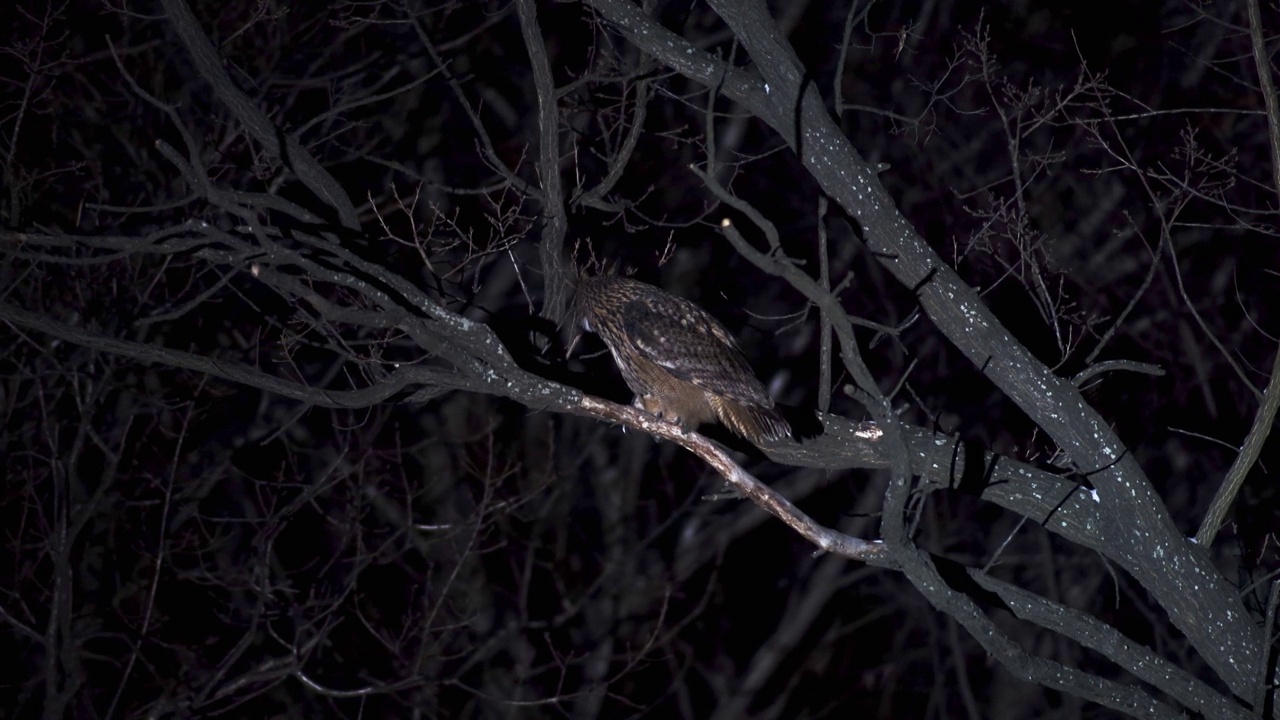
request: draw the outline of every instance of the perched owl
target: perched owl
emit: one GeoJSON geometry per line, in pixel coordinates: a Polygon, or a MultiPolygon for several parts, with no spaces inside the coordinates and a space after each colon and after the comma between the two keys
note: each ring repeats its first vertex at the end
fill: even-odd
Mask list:
{"type": "Polygon", "coordinates": [[[583,329],[597,333],[608,346],[623,377],[636,396],[633,405],[690,429],[715,418],[740,436],[756,444],[788,437],[791,430],[745,359],[735,338],[713,317],[693,303],[643,282],[607,274],[580,278],[573,306],[572,321],[583,329]]]}

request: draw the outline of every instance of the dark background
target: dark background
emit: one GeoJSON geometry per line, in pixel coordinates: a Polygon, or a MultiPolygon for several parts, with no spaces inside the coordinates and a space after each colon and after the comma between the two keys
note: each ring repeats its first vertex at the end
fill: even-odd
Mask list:
{"type": "MultiPolygon", "coordinates": [[[[341,408],[275,392],[262,376],[333,392],[371,387],[400,362],[468,378],[459,348],[339,321],[301,300],[308,288],[338,306],[369,310],[367,297],[324,280],[307,263],[246,254],[212,257],[206,227],[262,249],[320,232],[364,263],[376,288],[392,273],[454,313],[489,325],[524,371],[625,404],[631,396],[594,335],[567,361],[560,308],[543,300],[572,277],[544,266],[551,237],[578,266],[601,262],[699,303],[736,333],[759,377],[797,418],[817,408],[852,419],[868,418],[839,362],[823,387],[820,315],[796,289],[747,262],[716,229],[725,216],[760,248],[765,234],[690,171],[715,157],[714,177],[778,228],[782,251],[816,279],[824,246],[843,310],[876,326],[855,329],[862,356],[901,421],[1086,483],[1052,439],[951,344],[859,238],[864,228],[832,202],[773,129],[635,48],[583,3],[536,3],[536,22],[554,73],[565,233],[547,219],[538,89],[513,4],[190,2],[235,87],[334,178],[357,212],[357,227],[300,180],[296,161],[266,149],[214,90],[160,3],[20,2],[2,12],[0,301],[37,319],[0,323],[1,652],[16,669],[0,681],[0,714],[15,717],[709,717],[1062,718],[1121,716],[1071,693],[1019,679],[898,573],[826,554],[748,501],[704,499],[721,481],[699,458],[646,434],[524,403],[467,379],[341,408]],[[208,358],[210,370],[114,350],[102,337],[208,358]],[[262,375],[229,382],[229,367],[256,368],[262,375]],[[314,217],[263,201],[283,197],[314,217]]],[[[1244,2],[942,2],[776,3],[770,10],[830,111],[914,228],[1041,362],[1066,379],[1108,359],[1148,364],[1089,377],[1081,389],[1139,461],[1181,534],[1193,535],[1257,414],[1280,332],[1277,190],[1244,2]]],[[[957,491],[916,495],[909,524],[917,547],[1086,612],[1224,693],[1226,688],[1133,576],[1021,516],[957,491]]],[[[1277,450],[1268,443],[1208,555],[1261,626],[1277,566],[1277,450]]],[[[876,539],[885,470],[794,468],[709,427],[756,474],[825,526],[876,539]]],[[[980,606],[1027,653],[1123,683],[1137,682],[1103,655],[1013,616],[990,599],[980,606]]],[[[699,48],[755,73],[732,31],[705,3],[661,2],[648,14],[699,48]]],[[[1280,15],[1261,8],[1269,58],[1280,15]]],[[[335,257],[313,250],[305,260],[336,268],[335,257]]]]}

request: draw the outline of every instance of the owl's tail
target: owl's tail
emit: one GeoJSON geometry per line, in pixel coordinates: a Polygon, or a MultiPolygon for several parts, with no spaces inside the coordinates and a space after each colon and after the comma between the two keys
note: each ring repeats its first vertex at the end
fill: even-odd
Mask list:
{"type": "Polygon", "coordinates": [[[733,432],[751,442],[758,445],[791,437],[791,428],[776,408],[747,405],[726,401],[713,403],[718,419],[733,432]]]}

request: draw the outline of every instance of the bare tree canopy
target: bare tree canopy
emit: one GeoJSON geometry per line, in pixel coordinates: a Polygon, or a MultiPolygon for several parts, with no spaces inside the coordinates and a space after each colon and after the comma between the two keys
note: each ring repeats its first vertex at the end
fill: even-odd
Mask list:
{"type": "Polygon", "coordinates": [[[1280,97],[1280,8],[1259,1],[1096,4],[584,0],[580,2],[349,2],[19,0],[5,15],[0,98],[0,397],[5,543],[0,599],[4,654],[15,667],[0,701],[0,717],[810,718],[1279,718],[1280,440],[1270,438],[1280,400],[1280,97]],[[574,290],[600,273],[636,278],[671,311],[654,327],[621,296],[591,305],[596,330],[568,347],[586,307],[574,290]],[[732,378],[681,375],[677,360],[732,370],[732,378]]]}

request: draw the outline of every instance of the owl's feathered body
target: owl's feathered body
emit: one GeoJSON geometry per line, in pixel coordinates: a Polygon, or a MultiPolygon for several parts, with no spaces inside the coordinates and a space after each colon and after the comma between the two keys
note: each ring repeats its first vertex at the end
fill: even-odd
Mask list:
{"type": "Polygon", "coordinates": [[[584,329],[598,334],[607,345],[626,382],[636,396],[634,404],[648,412],[691,429],[716,418],[739,436],[757,444],[790,436],[790,428],[749,366],[735,338],[713,317],[693,303],[648,284],[613,274],[580,278],[574,303],[574,320],[584,329]]]}

